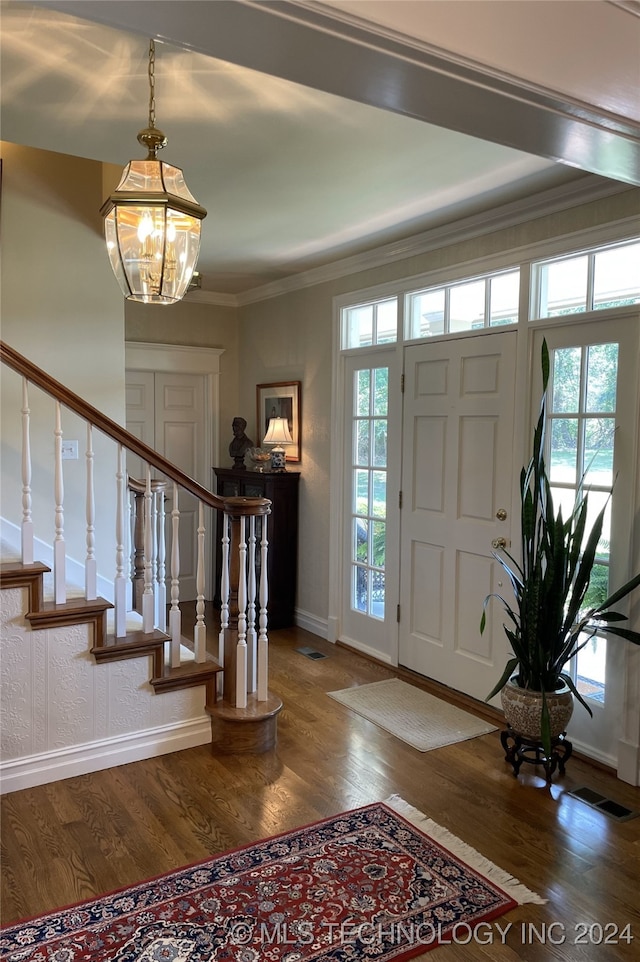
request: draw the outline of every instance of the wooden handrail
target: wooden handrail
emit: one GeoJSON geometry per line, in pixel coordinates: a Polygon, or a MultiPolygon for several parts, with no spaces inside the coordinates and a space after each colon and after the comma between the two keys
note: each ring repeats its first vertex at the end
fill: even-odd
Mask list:
{"type": "Polygon", "coordinates": [[[221,498],[184,473],[173,464],[110,418],[59,382],[0,339],[0,359],[15,371],[23,376],[116,442],[135,454],[209,506],[217,510],[248,515],[263,515],[269,513],[271,503],[267,499],[221,498]]]}

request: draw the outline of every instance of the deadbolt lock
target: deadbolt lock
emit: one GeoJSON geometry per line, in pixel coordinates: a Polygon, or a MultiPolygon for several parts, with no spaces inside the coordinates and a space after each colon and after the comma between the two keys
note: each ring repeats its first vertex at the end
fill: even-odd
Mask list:
{"type": "Polygon", "coordinates": [[[503,521],[507,519],[507,513],[506,509],[502,508],[500,508],[496,513],[496,518],[501,521],[503,521]]]}

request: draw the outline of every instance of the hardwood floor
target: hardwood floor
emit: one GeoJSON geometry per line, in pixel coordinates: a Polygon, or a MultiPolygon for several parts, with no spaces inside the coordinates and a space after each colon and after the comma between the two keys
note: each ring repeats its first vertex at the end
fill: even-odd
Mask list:
{"type": "Polygon", "coordinates": [[[637,959],[640,945],[639,881],[640,877],[640,817],[620,823],[566,794],[572,788],[585,785],[632,809],[640,810],[640,791],[574,757],[568,763],[566,775],[547,785],[531,766],[516,779],[505,761],[497,733],[422,754],[327,697],[325,692],[393,676],[393,671],[296,628],[271,633],[271,687],[283,700],[276,750],[266,756],[213,756],[208,745],[7,795],[2,798],[2,920],[4,924],[112,890],[246,843],[397,793],[549,901],[545,906],[523,905],[486,927],[468,944],[443,945],[430,960],[526,960],[530,962],[637,959]],[[305,644],[328,655],[313,661],[294,650],[305,644]]]}

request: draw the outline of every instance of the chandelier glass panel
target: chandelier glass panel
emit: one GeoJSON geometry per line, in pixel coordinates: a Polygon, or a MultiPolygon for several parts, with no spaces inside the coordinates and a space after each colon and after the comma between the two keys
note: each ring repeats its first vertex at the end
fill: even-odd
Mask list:
{"type": "Polygon", "coordinates": [[[166,145],[166,137],[155,125],[155,44],[151,39],[149,51],[149,78],[150,94],[148,127],[140,131],[137,140],[148,149],[147,159],[129,162],[115,191],[102,206],[101,212],[104,218],[107,248],[112,268],[126,299],[153,304],[170,304],[180,300],[187,291],[197,264],[200,246],[201,223],[207,211],[199,205],[187,187],[181,169],[158,160],[157,151],[166,145]]]}

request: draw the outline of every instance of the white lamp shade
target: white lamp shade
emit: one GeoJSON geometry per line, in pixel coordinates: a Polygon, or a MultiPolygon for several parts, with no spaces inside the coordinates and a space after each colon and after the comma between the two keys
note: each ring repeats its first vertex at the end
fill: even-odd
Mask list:
{"type": "Polygon", "coordinates": [[[270,418],[267,432],[262,443],[269,444],[279,445],[286,444],[292,444],[293,440],[290,433],[287,419],[280,417],[270,418]]]}
{"type": "Polygon", "coordinates": [[[124,296],[128,299],[145,303],[170,304],[180,300],[186,292],[196,267],[200,246],[201,222],[207,211],[198,205],[187,187],[181,170],[161,161],[148,159],[141,161],[130,161],[115,192],[107,199],[101,211],[105,220],[105,234],[110,262],[124,296]]]}

